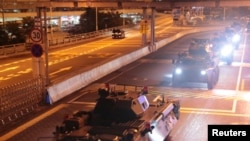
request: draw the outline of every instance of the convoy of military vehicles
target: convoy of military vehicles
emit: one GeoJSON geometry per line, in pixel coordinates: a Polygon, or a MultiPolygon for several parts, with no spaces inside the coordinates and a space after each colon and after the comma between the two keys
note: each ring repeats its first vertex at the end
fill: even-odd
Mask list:
{"type": "Polygon", "coordinates": [[[241,41],[242,34],[243,30],[239,30],[238,26],[234,25],[230,27],[226,27],[220,34],[216,33],[213,38],[196,38],[192,39],[190,45],[187,50],[181,53],[178,53],[177,59],[173,60],[174,67],[172,75],[172,85],[175,87],[180,85],[184,83],[203,83],[207,84],[207,89],[213,89],[219,79],[219,75],[220,71],[219,68],[220,62],[224,62],[228,65],[232,64],[234,57],[234,51],[238,49],[240,45],[241,41]]]}

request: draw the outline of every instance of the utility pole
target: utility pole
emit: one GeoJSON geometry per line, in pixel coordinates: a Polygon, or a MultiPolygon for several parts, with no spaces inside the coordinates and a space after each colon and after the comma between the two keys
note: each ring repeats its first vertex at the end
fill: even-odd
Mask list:
{"type": "Polygon", "coordinates": [[[1,8],[2,16],[2,21],[3,29],[5,29],[5,22],[4,9],[4,0],[2,0],[1,8]]]}
{"type": "Polygon", "coordinates": [[[96,31],[98,31],[98,8],[96,6],[96,31]]]}
{"type": "Polygon", "coordinates": [[[37,19],[41,20],[41,24],[39,24],[39,26],[34,28],[33,31],[39,31],[40,29],[39,36],[31,36],[35,39],[32,40],[37,39],[33,37],[39,37],[39,40],[36,40],[38,41],[34,43],[38,45],[32,49],[34,49],[35,53],[38,52],[40,52],[39,54],[40,55],[33,57],[38,61],[34,62],[34,66],[38,66],[39,67],[35,67],[37,71],[37,74],[34,75],[43,76],[45,77],[45,84],[47,87],[50,83],[49,76],[48,66],[49,68],[48,61],[48,47],[47,22],[47,8],[45,7],[37,7],[37,19]],[[43,49],[38,50],[37,46],[39,47],[42,46],[43,49]],[[43,53],[44,51],[44,61],[43,58],[41,57],[43,53]],[[43,44],[41,45],[39,44],[43,44]],[[42,51],[41,53],[40,51],[42,51]],[[39,30],[36,30],[37,29],[39,30]],[[41,39],[41,42],[40,41],[41,39]]]}

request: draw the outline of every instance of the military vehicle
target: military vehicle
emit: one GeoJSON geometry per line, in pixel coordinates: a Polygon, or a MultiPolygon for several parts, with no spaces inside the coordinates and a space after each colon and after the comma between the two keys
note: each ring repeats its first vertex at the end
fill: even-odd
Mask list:
{"type": "Polygon", "coordinates": [[[125,38],[125,31],[120,29],[113,29],[112,32],[112,38],[115,39],[120,39],[125,38]]]}
{"type": "Polygon", "coordinates": [[[239,29],[235,27],[226,27],[222,35],[220,36],[226,37],[226,40],[224,41],[228,41],[226,42],[231,43],[234,48],[234,49],[238,49],[240,45],[242,39],[243,33],[244,32],[239,29]]]}
{"type": "Polygon", "coordinates": [[[98,91],[99,97],[93,110],[88,111],[84,111],[80,110],[76,112],[63,121],[63,124],[56,127],[56,131],[54,133],[56,136],[58,141],[163,141],[170,133],[179,119],[179,113],[180,105],[179,100],[168,99],[162,95],[154,95],[149,92],[145,93],[145,91],[138,92],[134,90],[127,90],[124,85],[124,90],[111,90],[100,88],[98,91]]]}
{"type": "Polygon", "coordinates": [[[184,83],[206,83],[208,89],[213,89],[214,85],[215,86],[219,79],[219,65],[218,67],[219,62],[219,58],[215,56],[214,56],[213,52],[208,51],[208,49],[203,45],[205,44],[191,44],[188,51],[183,52],[178,54],[178,58],[173,60],[174,67],[172,75],[172,85],[175,87],[179,86],[184,83]]]}
{"type": "Polygon", "coordinates": [[[213,47],[219,54],[220,60],[227,63],[229,65],[231,65],[234,59],[234,52],[235,48],[236,48],[234,43],[230,40],[229,41],[228,37],[222,34],[220,35],[216,35],[212,40],[211,38],[212,45],[213,43],[213,47]]]}

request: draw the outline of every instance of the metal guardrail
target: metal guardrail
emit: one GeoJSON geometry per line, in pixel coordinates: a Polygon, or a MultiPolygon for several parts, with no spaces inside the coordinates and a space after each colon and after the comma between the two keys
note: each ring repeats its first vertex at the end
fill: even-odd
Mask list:
{"type": "Polygon", "coordinates": [[[44,78],[35,78],[11,85],[6,87],[0,88],[0,131],[4,130],[4,127],[11,124],[11,123],[16,122],[20,120],[25,116],[31,113],[38,108],[39,104],[41,104],[45,103],[46,98],[44,78]]]}
{"type": "MultiPolygon", "coordinates": [[[[72,35],[65,36],[51,40],[48,40],[48,42],[49,48],[53,48],[62,47],[69,45],[78,43],[83,42],[89,39],[100,36],[106,35],[111,32],[113,28],[125,28],[130,27],[135,25],[127,25],[125,26],[121,26],[117,27],[109,28],[102,30],[80,34],[72,35]]],[[[0,57],[5,57],[11,55],[18,55],[21,53],[31,52],[30,51],[32,43],[21,43],[19,44],[15,44],[3,46],[0,46],[0,57]]]]}

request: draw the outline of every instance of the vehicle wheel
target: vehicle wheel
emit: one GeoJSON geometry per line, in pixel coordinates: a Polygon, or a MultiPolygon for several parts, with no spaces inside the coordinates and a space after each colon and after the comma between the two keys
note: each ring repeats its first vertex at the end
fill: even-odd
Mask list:
{"type": "Polygon", "coordinates": [[[208,82],[207,83],[207,87],[209,90],[213,89],[213,83],[214,82],[210,81],[208,82]]]}
{"type": "Polygon", "coordinates": [[[216,75],[215,79],[216,77],[215,81],[216,79],[216,85],[219,80],[220,70],[218,66],[217,66],[215,70],[215,75],[216,75]]]}
{"type": "Polygon", "coordinates": [[[214,75],[213,74],[209,80],[208,79],[207,86],[208,90],[209,90],[213,89],[214,85],[214,81],[215,83],[214,79],[214,75]]]}

